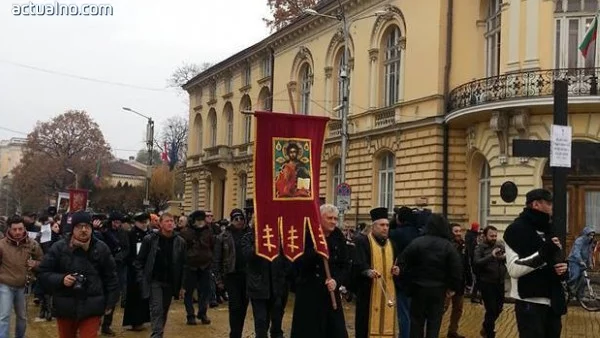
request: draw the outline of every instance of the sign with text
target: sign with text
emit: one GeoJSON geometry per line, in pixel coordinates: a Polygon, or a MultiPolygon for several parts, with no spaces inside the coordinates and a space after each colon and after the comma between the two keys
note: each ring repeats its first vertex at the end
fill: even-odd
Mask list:
{"type": "Polygon", "coordinates": [[[564,167],[569,168],[571,167],[572,137],[572,129],[570,126],[556,125],[552,125],[551,134],[550,157],[550,167],[564,167]]]}
{"type": "Polygon", "coordinates": [[[346,183],[340,183],[336,188],[336,205],[339,211],[343,212],[349,209],[351,201],[351,187],[346,183]]]}

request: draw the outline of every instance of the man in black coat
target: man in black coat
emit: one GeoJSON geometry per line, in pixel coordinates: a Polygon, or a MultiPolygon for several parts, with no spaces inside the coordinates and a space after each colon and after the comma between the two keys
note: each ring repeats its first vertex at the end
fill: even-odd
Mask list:
{"type": "Polygon", "coordinates": [[[412,301],[410,310],[411,320],[411,329],[410,334],[411,338],[438,337],[442,320],[445,299],[452,296],[463,287],[463,269],[459,254],[450,240],[450,230],[448,222],[442,215],[432,214],[427,222],[424,235],[412,241],[400,256],[399,261],[402,275],[408,276],[409,283],[408,288],[412,301]]]}
{"type": "Polygon", "coordinates": [[[230,214],[231,224],[216,240],[214,254],[214,268],[216,281],[219,291],[226,290],[229,296],[228,306],[230,333],[229,338],[241,338],[242,334],[249,301],[246,290],[246,261],[242,251],[242,239],[247,233],[252,231],[246,224],[244,213],[241,209],[233,209],[230,214]]]}
{"type": "Polygon", "coordinates": [[[150,321],[149,304],[147,299],[142,298],[140,286],[137,280],[137,276],[134,264],[136,257],[140,251],[143,240],[150,233],[149,226],[150,214],[143,212],[134,215],[134,225],[128,233],[129,241],[129,253],[126,259],[127,269],[127,290],[123,321],[123,326],[131,326],[133,331],[139,331],[143,329],[143,324],[150,321]]]}
{"type": "MultiPolygon", "coordinates": [[[[110,248],[117,266],[117,275],[119,279],[120,295],[122,303],[123,302],[127,284],[127,268],[126,259],[130,253],[128,233],[122,228],[122,223],[124,216],[118,212],[114,212],[109,215],[107,226],[101,228],[102,239],[110,248]]],[[[108,336],[115,336],[115,334],[111,327],[113,319],[114,311],[111,311],[110,313],[104,316],[101,329],[102,334],[108,336]]],[[[121,307],[125,307],[123,303],[121,307]]]]}
{"type": "Polygon", "coordinates": [[[136,279],[140,285],[141,297],[149,300],[151,323],[151,338],[162,338],[164,334],[164,329],[172,299],[177,298],[183,291],[181,287],[184,276],[184,268],[186,257],[186,243],[182,238],[174,233],[175,224],[173,216],[169,213],[163,213],[159,219],[159,231],[152,232],[144,238],[138,254],[134,262],[137,277],[136,279]]]}
{"type": "Polygon", "coordinates": [[[291,332],[291,338],[301,338],[305,337],[318,338],[347,338],[348,334],[346,328],[342,302],[339,287],[345,284],[349,276],[350,268],[348,251],[345,237],[340,229],[336,227],[339,211],[334,205],[325,204],[320,207],[321,221],[321,227],[325,236],[329,252],[328,262],[332,278],[326,279],[323,257],[316,253],[312,240],[307,239],[304,254],[294,262],[295,282],[295,294],[296,294],[291,332]],[[330,294],[331,290],[335,292],[337,308],[333,309],[330,294]]]}
{"type": "Polygon", "coordinates": [[[71,223],[73,227],[71,233],[53,245],[45,256],[38,269],[38,277],[44,287],[53,297],[52,311],[57,320],[60,337],[68,338],[96,336],[100,324],[100,320],[103,315],[112,312],[118,300],[119,290],[115,262],[107,245],[92,237],[92,224],[91,216],[84,212],[78,212],[72,215],[71,223]]]}
{"type": "Polygon", "coordinates": [[[552,211],[552,196],[549,191],[542,189],[533,189],[526,194],[526,206],[521,214],[507,228],[504,234],[504,238],[506,246],[506,257],[508,273],[511,277],[511,297],[515,299],[515,312],[520,338],[558,338],[561,334],[561,316],[567,312],[564,290],[561,283],[566,279],[567,265],[560,241],[555,235],[551,221],[552,211]]]}
{"type": "Polygon", "coordinates": [[[242,251],[247,263],[246,277],[247,289],[247,294],[252,304],[256,338],[267,338],[270,330],[270,338],[283,338],[282,321],[287,300],[288,292],[287,278],[290,271],[290,262],[281,254],[271,262],[255,254],[255,236],[254,231],[249,231],[242,239],[242,251]]]}

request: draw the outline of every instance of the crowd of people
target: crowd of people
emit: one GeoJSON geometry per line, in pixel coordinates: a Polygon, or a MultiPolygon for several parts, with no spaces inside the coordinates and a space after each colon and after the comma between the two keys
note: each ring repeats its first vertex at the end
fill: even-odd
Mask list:
{"type": "Polygon", "coordinates": [[[282,323],[290,292],[295,294],[290,338],[349,337],[342,302],[355,300],[355,337],[438,338],[441,329],[443,313],[451,310],[447,337],[461,338],[460,324],[465,296],[470,295],[472,302],[483,303],[485,313],[480,333],[482,337],[495,337],[495,323],[503,309],[506,291],[515,301],[515,314],[520,338],[561,337],[561,317],[566,313],[565,291],[568,286],[572,287],[583,269],[593,264],[594,253],[598,248],[593,227],[585,228],[567,257],[551,225],[552,195],[546,190],[536,189],[527,193],[525,210],[504,231],[504,242],[498,239],[498,229],[490,225],[481,227],[475,221],[466,232],[460,224],[450,223],[442,215],[406,207],[395,208],[390,220],[387,208],[375,208],[370,211],[371,222],[351,230],[338,228],[338,209],[329,203],[321,206],[321,227],[330,255],[326,260],[315,251],[311,236],[307,233],[305,253],[292,263],[281,255],[272,261],[257,256],[252,210],[232,209],[227,220],[215,221],[211,211],[201,210],[177,217],[166,212],[159,216],[143,213],[129,216],[114,212],[105,217],[81,211],[60,216],[53,208],[39,218],[30,213],[1,220],[0,259],[0,337],[8,337],[11,313],[16,315],[15,337],[24,338],[27,324],[26,291],[31,290],[40,309],[39,320],[57,320],[59,338],[113,336],[113,315],[120,306],[123,310],[123,325],[135,331],[146,330],[145,324],[150,323],[150,337],[163,337],[172,300],[183,298],[187,325],[211,325],[210,308],[226,302],[228,307],[230,338],[241,338],[249,304],[252,308],[255,338],[284,338],[282,323]]]}

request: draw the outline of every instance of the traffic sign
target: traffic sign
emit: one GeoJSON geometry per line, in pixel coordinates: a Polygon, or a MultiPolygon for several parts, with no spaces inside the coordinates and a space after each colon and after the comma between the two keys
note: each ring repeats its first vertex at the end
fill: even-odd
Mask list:
{"type": "Polygon", "coordinates": [[[336,194],[337,196],[336,201],[336,205],[340,212],[343,212],[349,209],[351,201],[351,189],[350,185],[344,182],[344,183],[339,184],[336,188],[336,194]]]}

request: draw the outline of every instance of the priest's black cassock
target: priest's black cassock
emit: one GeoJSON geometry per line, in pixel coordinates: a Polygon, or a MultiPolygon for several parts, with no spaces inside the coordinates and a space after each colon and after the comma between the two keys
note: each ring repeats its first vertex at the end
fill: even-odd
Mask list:
{"type": "Polygon", "coordinates": [[[123,326],[131,326],[135,329],[147,322],[150,322],[149,299],[142,299],[140,285],[137,280],[136,270],[132,264],[136,257],[144,237],[150,233],[149,229],[144,230],[137,225],[139,223],[147,223],[150,218],[148,214],[144,213],[139,213],[134,216],[135,225],[131,229],[128,234],[130,251],[126,261],[128,265],[127,290],[123,321],[123,326]]]}
{"type": "MultiPolygon", "coordinates": [[[[356,255],[353,268],[353,272],[356,283],[355,287],[356,293],[356,307],[355,328],[356,338],[369,338],[398,337],[398,332],[395,281],[391,271],[396,258],[396,252],[390,240],[386,238],[379,238],[371,232],[367,235],[361,235],[355,238],[355,245],[356,255]],[[382,277],[374,279],[367,276],[367,270],[376,270],[382,277]]],[[[373,222],[388,218],[387,208],[377,208],[370,211],[373,222]]]]}

